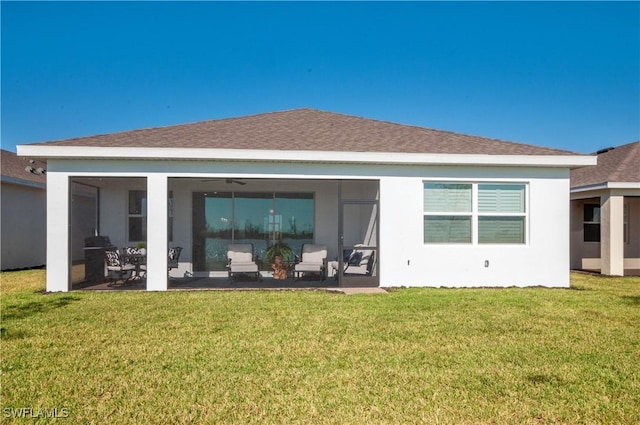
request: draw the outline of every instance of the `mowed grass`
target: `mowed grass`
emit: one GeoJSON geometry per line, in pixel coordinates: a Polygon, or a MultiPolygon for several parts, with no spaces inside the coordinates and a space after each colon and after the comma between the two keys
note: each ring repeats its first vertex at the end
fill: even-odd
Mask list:
{"type": "Polygon", "coordinates": [[[2,321],[1,372],[3,421],[25,422],[9,417],[24,408],[33,408],[31,422],[50,422],[43,417],[46,411],[66,409],[65,423],[156,424],[208,423],[261,424],[311,423],[316,424],[562,424],[640,424],[640,279],[572,274],[572,289],[402,289],[379,295],[344,295],[314,291],[82,292],[43,294],[44,270],[2,273],[2,321]]]}

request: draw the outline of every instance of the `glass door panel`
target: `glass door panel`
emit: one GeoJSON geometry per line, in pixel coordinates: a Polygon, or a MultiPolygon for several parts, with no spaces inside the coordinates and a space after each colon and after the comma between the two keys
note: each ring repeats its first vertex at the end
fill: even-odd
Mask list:
{"type": "MultiPolygon", "coordinates": [[[[257,261],[263,262],[267,248],[272,244],[279,241],[287,243],[296,255],[300,255],[302,244],[314,242],[314,193],[276,193],[272,192],[258,193],[226,192],[194,192],[192,209],[193,237],[193,257],[194,271],[221,271],[226,269],[228,245],[232,243],[251,243],[254,247],[254,252],[257,261]]],[[[265,270],[269,270],[269,264],[265,263],[260,266],[265,270]]]]}
{"type": "Polygon", "coordinates": [[[234,243],[252,243],[254,248],[254,253],[260,260],[264,259],[266,250],[273,236],[272,228],[277,225],[274,220],[278,217],[274,214],[273,199],[273,193],[235,193],[234,206],[234,243]]]}
{"type": "Polygon", "coordinates": [[[278,224],[274,229],[274,236],[276,240],[281,240],[290,246],[293,252],[300,257],[303,243],[314,243],[314,224],[315,220],[314,207],[314,198],[312,193],[275,193],[275,213],[274,222],[278,224]]]}
{"type": "Polygon", "coordinates": [[[228,192],[207,193],[199,192],[193,194],[193,255],[194,271],[216,271],[225,270],[228,244],[232,242],[232,194],[228,192]]]}

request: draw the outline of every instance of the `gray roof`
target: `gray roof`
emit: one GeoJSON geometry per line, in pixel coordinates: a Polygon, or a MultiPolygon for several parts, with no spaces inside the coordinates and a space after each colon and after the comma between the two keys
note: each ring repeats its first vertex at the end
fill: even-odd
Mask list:
{"type": "Polygon", "coordinates": [[[42,185],[46,183],[46,175],[28,172],[25,167],[42,168],[46,169],[46,163],[36,160],[32,164],[29,158],[21,157],[17,156],[15,153],[2,149],[0,152],[0,170],[3,180],[7,180],[6,178],[15,183],[21,183],[20,181],[27,183],[38,183],[42,185]]]}
{"type": "Polygon", "coordinates": [[[640,141],[635,142],[604,150],[600,153],[594,153],[598,156],[597,165],[575,169],[571,171],[571,188],[584,186],[604,184],[608,182],[632,182],[636,183],[640,182],[640,141]]]}
{"type": "Polygon", "coordinates": [[[243,149],[268,150],[359,152],[382,152],[456,154],[513,155],[576,155],[573,152],[462,134],[388,122],[305,108],[292,110],[162,127],[137,130],[56,141],[38,144],[54,146],[125,147],[243,149]]]}

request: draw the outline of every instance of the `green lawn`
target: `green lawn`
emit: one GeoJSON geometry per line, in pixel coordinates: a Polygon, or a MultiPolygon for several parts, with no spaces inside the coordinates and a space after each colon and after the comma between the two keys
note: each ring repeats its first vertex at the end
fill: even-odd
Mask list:
{"type": "Polygon", "coordinates": [[[343,295],[314,291],[93,292],[42,294],[44,270],[2,273],[1,403],[4,417],[20,414],[69,416],[63,423],[129,424],[134,423],[199,423],[464,424],[490,423],[501,424],[640,424],[640,278],[603,278],[580,274],[572,274],[572,289],[403,289],[380,295],[343,295]]]}

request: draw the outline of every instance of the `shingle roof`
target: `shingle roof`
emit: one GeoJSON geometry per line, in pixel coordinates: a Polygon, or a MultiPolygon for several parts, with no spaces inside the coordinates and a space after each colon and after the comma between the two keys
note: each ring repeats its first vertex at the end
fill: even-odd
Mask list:
{"type": "Polygon", "coordinates": [[[314,151],[427,153],[452,154],[529,155],[576,155],[567,151],[430,129],[305,108],[286,111],[274,112],[235,118],[212,120],[180,125],[129,131],[42,143],[48,145],[106,147],[197,148],[314,151]]]}
{"type": "Polygon", "coordinates": [[[41,168],[46,168],[46,163],[37,160],[33,163],[30,163],[30,158],[20,157],[14,153],[3,149],[0,152],[0,172],[3,178],[4,177],[42,184],[46,184],[46,176],[41,174],[36,174],[26,171],[25,168],[29,166],[33,167],[34,169],[41,168]]]}
{"type": "Polygon", "coordinates": [[[609,182],[640,182],[640,141],[635,142],[613,148],[599,154],[593,154],[598,156],[598,164],[594,166],[589,166],[576,169],[571,171],[571,188],[592,185],[603,184],[609,182]]]}

